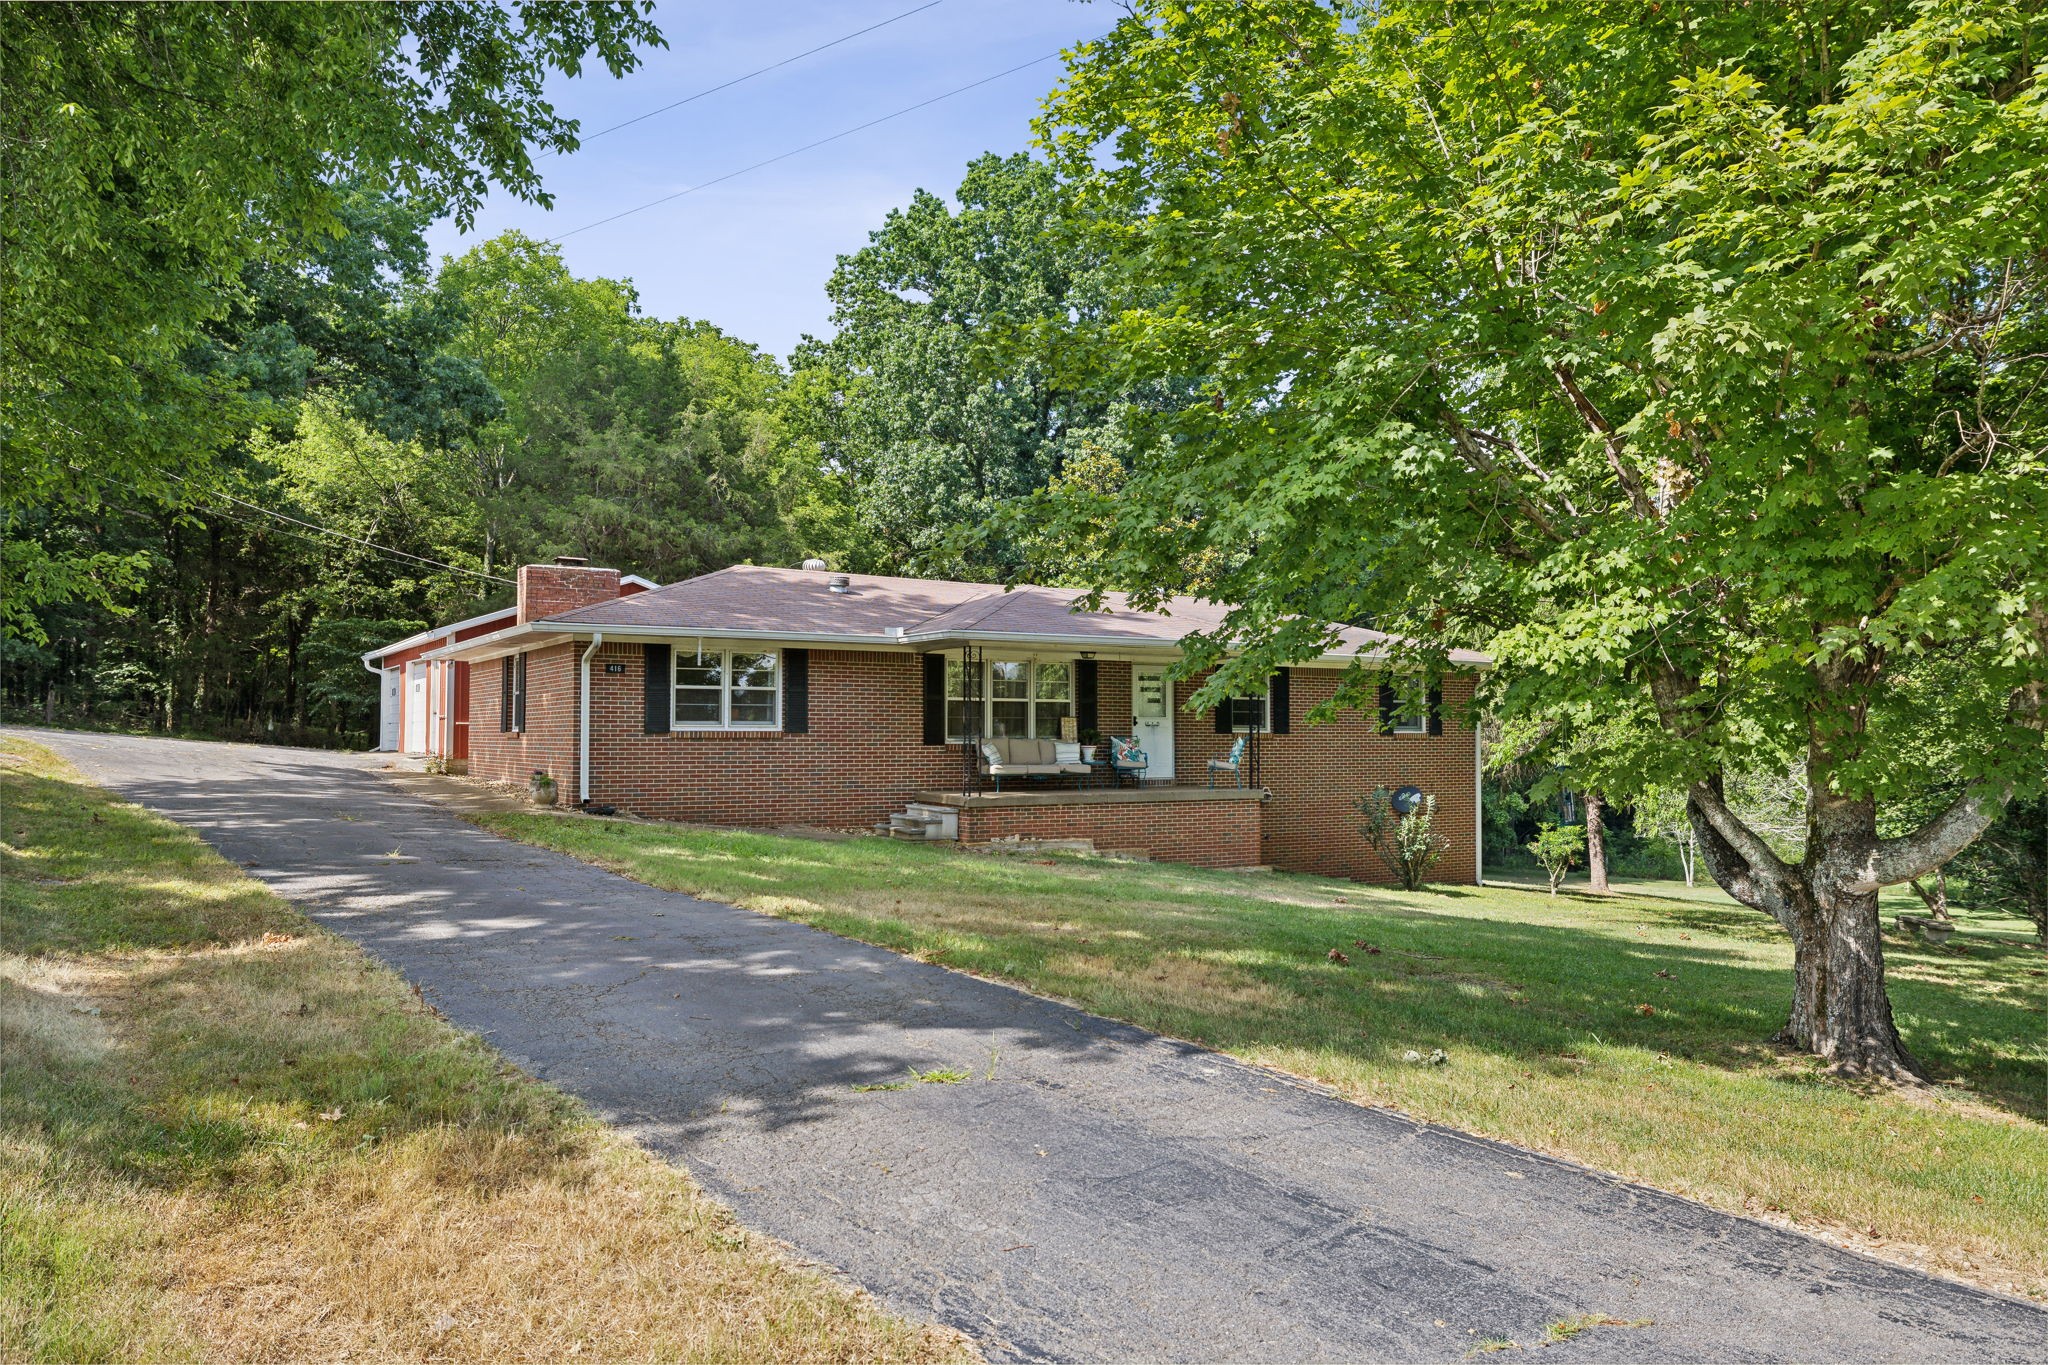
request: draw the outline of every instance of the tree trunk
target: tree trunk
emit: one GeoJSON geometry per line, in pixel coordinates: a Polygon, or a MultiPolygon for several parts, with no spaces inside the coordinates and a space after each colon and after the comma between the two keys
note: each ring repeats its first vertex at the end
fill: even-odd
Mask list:
{"type": "Polygon", "coordinates": [[[1948,909],[1948,896],[1946,880],[1946,866],[1936,870],[1937,883],[1933,889],[1928,888],[1917,878],[1910,880],[1909,886],[1922,901],[1934,919],[1947,922],[1952,918],[1948,909]]]}
{"type": "Polygon", "coordinates": [[[1824,1059],[1837,1073],[1874,1077],[1906,1085],[1924,1084],[1925,1077],[1898,1034],[1886,992],[1877,889],[1860,887],[1878,842],[1874,801],[1845,799],[1827,792],[1822,778],[1811,772],[1806,856],[1798,866],[1785,863],[1727,811],[1718,779],[1696,786],[1688,806],[1704,862],[1718,884],[1738,901],[1771,914],[1792,936],[1794,948],[1794,992],[1788,1019],[1777,1040],[1824,1059]]]}
{"type": "Polygon", "coordinates": [[[1604,827],[1604,795],[1590,790],[1585,793],[1585,826],[1590,890],[1599,894],[1610,891],[1604,827]]]}
{"type": "Polygon", "coordinates": [[[1906,1050],[1896,1028],[1885,985],[1877,894],[1849,892],[1822,879],[1796,887],[1797,926],[1794,930],[1794,994],[1788,1021],[1777,1040],[1822,1058],[1837,1072],[1911,1084],[1925,1082],[1924,1074],[1906,1050]]]}

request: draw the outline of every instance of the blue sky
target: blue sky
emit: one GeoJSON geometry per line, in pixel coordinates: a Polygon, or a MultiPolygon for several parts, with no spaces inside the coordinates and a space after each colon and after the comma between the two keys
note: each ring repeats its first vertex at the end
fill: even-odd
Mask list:
{"type": "MultiPolygon", "coordinates": [[[[631,278],[651,316],[702,318],[781,357],[805,334],[830,332],[824,287],[837,255],[858,249],[886,214],[920,187],[951,195],[968,160],[984,151],[1013,152],[1027,147],[1030,120],[1062,69],[1056,59],[749,175],[565,239],[564,257],[576,275],[631,278]]],[[[428,234],[436,254],[454,253],[511,227],[545,238],[715,177],[1104,32],[1121,13],[1115,4],[1069,0],[946,0],[925,11],[761,77],[590,142],[573,156],[543,158],[540,169],[556,201],[552,212],[495,195],[466,236],[444,221],[428,234]]],[[[664,3],[656,19],[670,45],[621,81],[602,71],[552,83],[556,109],[579,120],[587,134],[914,7],[921,0],[788,0],[774,5],[664,3]]]]}

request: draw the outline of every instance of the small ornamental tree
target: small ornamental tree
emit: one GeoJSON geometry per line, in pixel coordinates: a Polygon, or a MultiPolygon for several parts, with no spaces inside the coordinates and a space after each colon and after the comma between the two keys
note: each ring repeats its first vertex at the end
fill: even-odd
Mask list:
{"type": "Polygon", "coordinates": [[[1382,787],[1361,800],[1361,812],[1365,821],[1362,831],[1375,854],[1394,873],[1403,890],[1414,891],[1425,888],[1429,871],[1447,850],[1448,841],[1432,830],[1437,800],[1427,795],[1405,816],[1397,810],[1392,794],[1382,787]]]}
{"type": "Polygon", "coordinates": [[[1695,885],[1698,844],[1697,835],[1687,814],[1687,802],[1684,792],[1660,787],[1651,789],[1635,802],[1634,811],[1639,831],[1650,833],[1668,840],[1677,850],[1685,883],[1689,889],[1695,885]]]}
{"type": "MultiPolygon", "coordinates": [[[[1116,545],[1113,586],[1149,606],[1205,557],[1217,567],[1204,595],[1238,605],[1189,654],[1192,667],[1216,666],[1197,706],[1342,644],[1325,622],[1372,621],[1424,673],[1467,644],[1494,654],[1479,700],[1504,718],[1641,713],[1650,723],[1587,756],[1579,779],[1622,800],[1654,784],[1684,790],[1703,865],[1733,898],[1776,919],[1794,948],[1786,1042],[1846,1071],[1916,1082],[1885,991],[1877,893],[1949,862],[2048,777],[2041,734],[2048,691],[2048,167],[2048,9],[1993,0],[1883,0],[1831,7],[1558,0],[1542,5],[1447,5],[1441,0],[1138,0],[1108,34],[1077,49],[1039,129],[1076,189],[1076,216],[1104,235],[1120,298],[1070,351],[1136,382],[1192,375],[1204,396],[1136,433],[1115,495],[1045,500],[1032,514],[1049,535],[1061,519],[1116,545]],[[1802,851],[1776,849],[1727,799],[1733,773],[1787,769],[1801,759],[1802,851]],[[1954,781],[1946,807],[1894,833],[1884,817],[1904,796],[1954,781]],[[1898,684],[1936,658],[1979,686],[1934,696],[1898,684]],[[1958,765],[1932,773],[1909,739],[1938,725],[1954,735],[1958,765]]],[[[1378,661],[1356,668],[1334,705],[1369,704],[1378,661]]]]}
{"type": "Polygon", "coordinates": [[[1539,825],[1537,838],[1526,846],[1546,874],[1550,896],[1555,896],[1571,870],[1576,867],[1586,848],[1584,828],[1576,825],[1566,826],[1545,822],[1539,825]]]}

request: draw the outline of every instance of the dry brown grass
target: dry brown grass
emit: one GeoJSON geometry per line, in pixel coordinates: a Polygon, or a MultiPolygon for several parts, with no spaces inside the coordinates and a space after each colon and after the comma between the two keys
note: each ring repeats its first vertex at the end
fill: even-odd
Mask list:
{"type": "Polygon", "coordinates": [[[344,941],[313,928],[187,834],[82,786],[48,754],[10,745],[25,761],[5,769],[10,918],[62,943],[22,941],[0,963],[0,1222],[0,1356],[9,1359],[799,1360],[928,1361],[972,1358],[954,1335],[906,1323],[742,1228],[686,1177],[598,1125],[575,1105],[440,1021],[398,980],[344,941]],[[126,926],[105,881],[150,888],[126,926]],[[66,878],[30,881],[12,874],[38,859],[67,868],[66,878]],[[202,947],[213,906],[236,931],[202,947]],[[136,867],[138,847],[172,854],[136,867]],[[144,946],[154,931],[177,946],[144,946]]]}

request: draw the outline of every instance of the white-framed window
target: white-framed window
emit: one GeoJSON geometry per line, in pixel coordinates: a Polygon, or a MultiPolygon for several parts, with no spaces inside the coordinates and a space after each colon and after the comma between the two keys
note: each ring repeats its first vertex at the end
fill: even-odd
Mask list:
{"type": "MultiPolygon", "coordinates": [[[[1068,661],[983,660],[979,702],[981,738],[1019,737],[1058,738],[1060,717],[1075,714],[1073,664],[1068,661]]],[[[966,695],[966,675],[959,659],[946,660],[946,720],[948,741],[957,741],[965,737],[970,704],[966,695]]]]}
{"type": "Polygon", "coordinates": [[[1225,704],[1228,709],[1228,717],[1232,733],[1270,732],[1269,715],[1269,694],[1259,694],[1252,696],[1233,696],[1225,704]]]}
{"type": "Polygon", "coordinates": [[[781,676],[779,654],[774,651],[707,649],[696,651],[677,648],[673,658],[672,730],[724,729],[774,730],[781,723],[781,676]]]}
{"type": "Polygon", "coordinates": [[[1427,710],[1428,688],[1421,678],[1405,678],[1395,684],[1396,707],[1389,733],[1396,735],[1422,735],[1428,733],[1428,714],[1427,710]]]}

